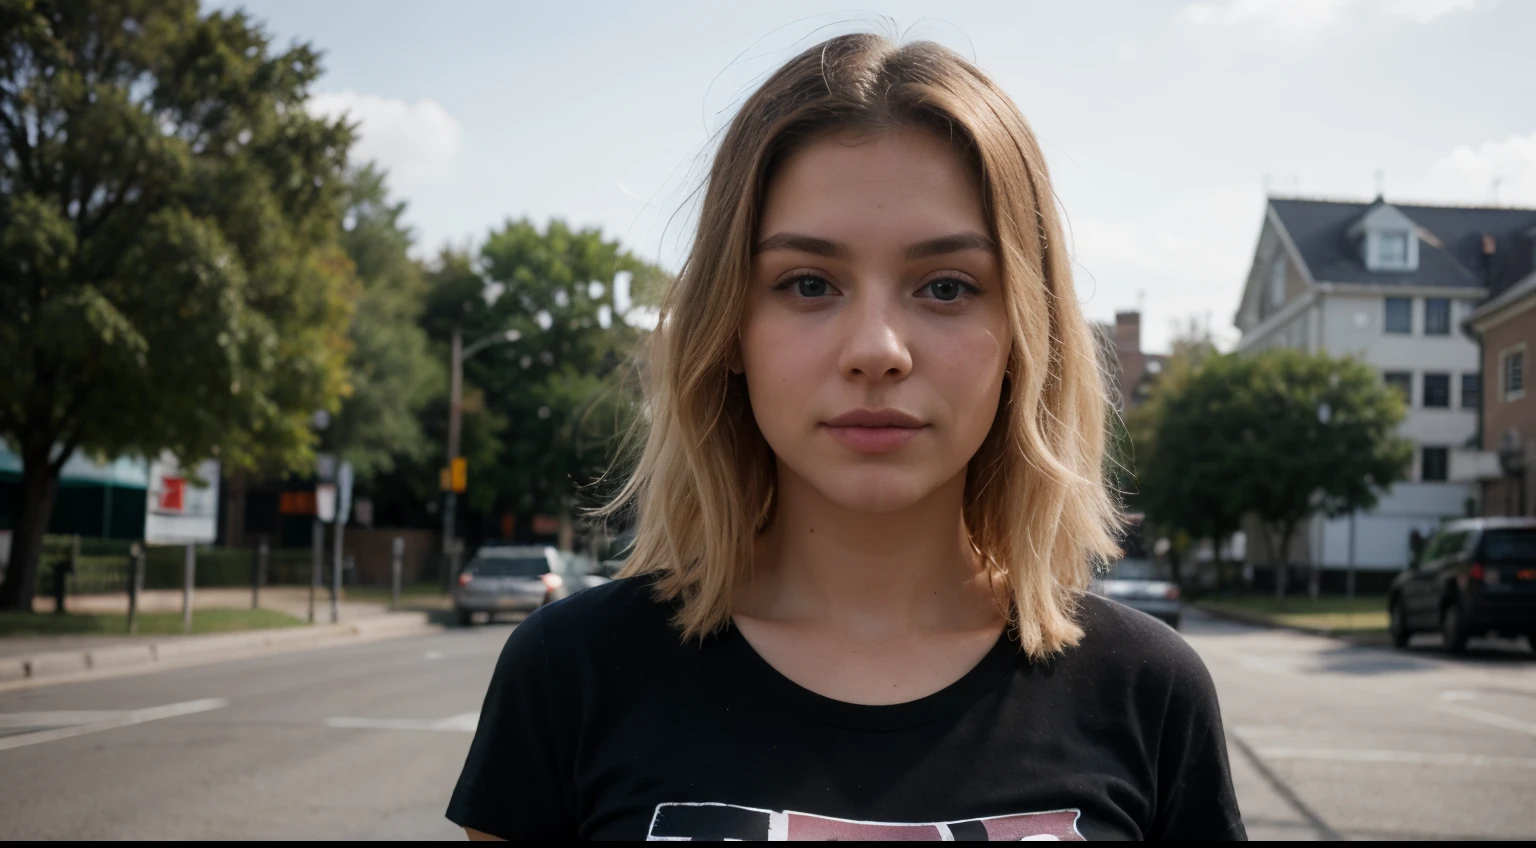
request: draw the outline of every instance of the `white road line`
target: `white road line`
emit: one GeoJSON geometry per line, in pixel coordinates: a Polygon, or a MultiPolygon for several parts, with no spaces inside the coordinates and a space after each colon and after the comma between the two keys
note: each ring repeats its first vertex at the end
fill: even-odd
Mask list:
{"type": "Polygon", "coordinates": [[[1453,703],[1431,705],[1430,709],[1440,712],[1456,715],[1471,720],[1536,737],[1536,723],[1522,721],[1489,711],[1453,703]]]}
{"type": "Polygon", "coordinates": [[[0,713],[0,728],[31,727],[43,728],[87,724],[109,720],[124,715],[126,711],[73,711],[59,710],[22,713],[0,713]]]}
{"type": "Polygon", "coordinates": [[[458,732],[474,733],[477,728],[479,712],[469,712],[438,720],[394,719],[379,719],[348,717],[332,717],[325,720],[326,727],[342,729],[359,729],[458,732]]]}
{"type": "Polygon", "coordinates": [[[1530,758],[1368,749],[1302,748],[1263,748],[1256,751],[1267,759],[1281,759],[1368,763],[1416,764],[1497,768],[1536,769],[1536,758],[1530,758]]]}
{"type": "Polygon", "coordinates": [[[218,709],[228,705],[228,700],[221,698],[209,698],[119,713],[114,717],[89,723],[0,738],[0,751],[164,719],[218,709]]]}
{"type": "Polygon", "coordinates": [[[433,660],[442,659],[445,655],[439,651],[428,651],[424,653],[424,659],[433,660]]]}

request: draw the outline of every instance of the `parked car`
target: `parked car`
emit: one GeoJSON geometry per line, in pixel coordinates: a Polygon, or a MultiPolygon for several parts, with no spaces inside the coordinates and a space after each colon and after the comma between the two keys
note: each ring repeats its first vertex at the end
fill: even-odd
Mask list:
{"type": "Polygon", "coordinates": [[[1406,647],[1414,633],[1440,631],[1450,652],[1463,652],[1470,638],[1492,633],[1510,637],[1525,635],[1536,649],[1536,518],[1481,518],[1451,521],[1431,538],[1415,561],[1391,583],[1387,599],[1392,640],[1400,648],[1406,647]]]}
{"type": "Polygon", "coordinates": [[[1166,579],[1151,559],[1126,557],[1110,565],[1107,573],[1095,577],[1090,586],[1090,591],[1150,615],[1177,629],[1181,622],[1182,605],[1179,586],[1166,579]]]}
{"type": "Polygon", "coordinates": [[[585,586],[585,580],[574,579],[567,557],[552,546],[483,546],[460,573],[452,598],[458,623],[462,626],[470,625],[478,612],[493,618],[498,613],[528,613],[542,605],[567,596],[585,586]]]}

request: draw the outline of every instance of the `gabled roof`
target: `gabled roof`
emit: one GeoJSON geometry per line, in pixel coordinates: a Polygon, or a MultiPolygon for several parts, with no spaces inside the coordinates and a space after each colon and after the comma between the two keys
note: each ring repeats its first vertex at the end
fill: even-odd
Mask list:
{"type": "Polygon", "coordinates": [[[1351,227],[1375,207],[1385,202],[1379,198],[1372,204],[1270,197],[1269,201],[1304,260],[1313,279],[1325,282],[1479,288],[1486,286],[1494,294],[1532,271],[1532,229],[1536,229],[1536,209],[1445,207],[1390,204],[1420,228],[1419,265],[1414,272],[1368,271],[1361,259],[1357,241],[1348,234],[1351,227]],[[1483,235],[1494,236],[1496,248],[1489,280],[1483,264],[1483,235]]]}

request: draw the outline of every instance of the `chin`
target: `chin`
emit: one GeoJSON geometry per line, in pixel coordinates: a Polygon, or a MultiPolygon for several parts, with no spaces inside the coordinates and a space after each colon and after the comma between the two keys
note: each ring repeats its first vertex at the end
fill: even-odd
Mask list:
{"type": "Polygon", "coordinates": [[[845,509],[875,514],[896,512],[916,505],[939,489],[948,478],[916,469],[890,466],[842,467],[828,465],[817,468],[814,473],[803,475],[808,483],[830,501],[845,509]]]}

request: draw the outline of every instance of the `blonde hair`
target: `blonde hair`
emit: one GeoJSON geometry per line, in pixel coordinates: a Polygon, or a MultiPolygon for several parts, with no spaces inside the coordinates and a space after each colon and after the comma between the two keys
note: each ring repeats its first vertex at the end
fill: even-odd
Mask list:
{"type": "Polygon", "coordinates": [[[1053,654],[1081,639],[1074,609],[1095,561],[1114,555],[1118,504],[1104,482],[1107,401],[1094,336],[1078,308],[1061,226],[1042,153],[1028,125],[1005,93],[979,70],[944,47],[926,42],[897,46],[881,36],[863,34],[832,38],[796,56],[747,99],[728,127],[709,172],[696,239],[680,275],[663,297],[660,322],[643,356],[646,388],[644,446],[632,476],[600,515],[635,508],[639,525],[625,575],[654,574],[659,597],[680,603],[676,623],[686,637],[701,637],[728,624],[736,581],[752,561],[755,538],[773,512],[776,460],[754,421],[743,378],[728,369],[743,309],[761,200],[775,165],[804,143],[837,130],[878,131],[909,125],[932,127],[952,140],[981,176],[987,217],[999,255],[1012,338],[1003,400],[991,430],[968,467],[963,515],[971,543],[1000,586],[1020,644],[1033,658],[1053,654]]]}

